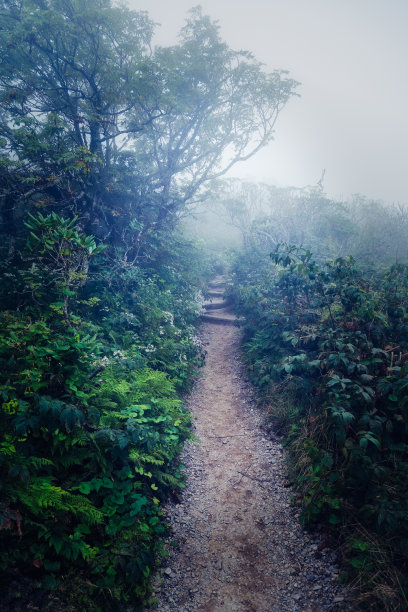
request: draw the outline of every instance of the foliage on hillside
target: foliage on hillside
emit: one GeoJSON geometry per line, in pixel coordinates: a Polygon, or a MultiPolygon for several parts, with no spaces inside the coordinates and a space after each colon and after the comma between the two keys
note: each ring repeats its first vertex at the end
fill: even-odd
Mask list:
{"type": "MultiPolygon", "coordinates": [[[[199,277],[180,278],[183,271],[175,259],[154,275],[136,267],[117,276],[116,281],[133,288],[134,295],[115,292],[102,260],[90,280],[84,270],[86,258],[101,256],[101,247],[54,213],[48,216],[31,217],[27,224],[30,229],[28,250],[22,252],[22,267],[4,273],[10,283],[6,294],[10,301],[13,287],[24,288],[15,298],[24,300],[24,308],[0,313],[0,390],[2,399],[0,457],[1,473],[1,563],[4,588],[12,578],[15,591],[5,605],[18,610],[18,592],[26,603],[21,581],[28,577],[55,591],[54,605],[101,606],[105,608],[146,596],[148,580],[158,545],[157,537],[165,531],[159,507],[166,497],[183,486],[182,472],[177,457],[185,440],[189,437],[189,418],[176,393],[189,385],[202,357],[193,327],[199,313],[195,300],[199,277]]],[[[183,245],[182,252],[185,257],[189,245],[183,245]]]]}
{"type": "Polygon", "coordinates": [[[213,266],[205,255],[177,233],[178,222],[192,204],[205,197],[206,184],[270,141],[277,117],[297,85],[282,72],[267,74],[250,53],[233,51],[221,40],[217,26],[197,8],[190,13],[177,46],[151,49],[154,25],[145,12],[134,12],[105,0],[0,0],[0,301],[0,391],[1,395],[0,506],[1,587],[9,591],[3,600],[6,609],[25,609],[28,599],[43,609],[71,605],[75,608],[115,609],[144,598],[162,524],[160,504],[183,485],[177,456],[189,433],[189,417],[176,395],[189,387],[203,356],[194,331],[199,315],[200,288],[213,266]],[[40,589],[54,589],[51,599],[40,589]]]}
{"type": "Polygon", "coordinates": [[[383,274],[371,277],[361,273],[352,258],[337,258],[317,265],[310,251],[299,247],[282,244],[276,246],[269,259],[262,260],[256,250],[245,250],[235,262],[231,292],[235,296],[237,312],[244,317],[245,355],[251,378],[258,387],[269,416],[286,439],[292,459],[292,476],[303,511],[303,520],[309,524],[323,523],[342,543],[345,575],[357,583],[360,590],[359,600],[364,608],[404,609],[408,592],[408,503],[407,488],[408,458],[408,313],[407,309],[408,265],[394,265],[383,274]]]}

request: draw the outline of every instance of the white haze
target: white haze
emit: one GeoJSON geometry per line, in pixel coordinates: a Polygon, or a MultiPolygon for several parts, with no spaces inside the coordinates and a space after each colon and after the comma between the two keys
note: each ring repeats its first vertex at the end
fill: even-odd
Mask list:
{"type": "MultiPolygon", "coordinates": [[[[408,128],[407,104],[408,100],[408,0],[203,0],[201,4],[205,13],[218,20],[223,38],[233,49],[248,49],[270,69],[288,69],[291,77],[301,82],[300,98],[293,99],[283,111],[278,121],[275,141],[252,159],[236,167],[232,174],[241,178],[285,185],[301,186],[317,183],[325,167],[324,189],[332,197],[345,198],[355,193],[390,202],[408,202],[408,170],[407,166],[408,128]]],[[[153,20],[162,24],[157,29],[155,43],[163,45],[174,44],[187,12],[195,3],[185,0],[128,0],[127,4],[134,9],[147,10],[153,20]]]]}

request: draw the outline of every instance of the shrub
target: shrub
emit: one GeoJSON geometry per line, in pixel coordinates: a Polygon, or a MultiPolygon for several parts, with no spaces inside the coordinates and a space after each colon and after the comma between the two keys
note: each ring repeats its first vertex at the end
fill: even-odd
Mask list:
{"type": "Polygon", "coordinates": [[[374,599],[391,608],[406,597],[408,522],[407,472],[408,415],[406,411],[408,383],[407,364],[408,347],[406,285],[408,277],[408,266],[394,265],[384,276],[372,277],[364,276],[351,258],[339,258],[318,266],[309,251],[295,246],[279,245],[272,255],[272,263],[256,278],[247,277],[233,288],[238,312],[244,316],[245,356],[251,376],[265,401],[271,405],[278,397],[278,410],[270,409],[286,436],[295,464],[295,481],[303,506],[303,520],[307,523],[324,523],[344,541],[348,577],[358,576],[365,589],[364,601],[370,606],[374,599]],[[391,580],[394,589],[369,589],[378,569],[369,541],[381,543],[386,564],[382,566],[383,584],[391,580]],[[288,400],[289,411],[282,409],[282,387],[288,400]],[[368,533],[366,540],[359,537],[362,531],[368,533]]]}

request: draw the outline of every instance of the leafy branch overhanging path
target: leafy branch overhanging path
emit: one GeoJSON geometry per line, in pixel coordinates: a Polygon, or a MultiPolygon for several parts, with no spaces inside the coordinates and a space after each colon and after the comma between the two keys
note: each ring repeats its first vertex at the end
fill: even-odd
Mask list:
{"type": "Polygon", "coordinates": [[[223,297],[225,278],[217,277],[211,285],[211,301],[207,304],[202,332],[207,354],[202,374],[188,400],[188,406],[194,415],[194,429],[200,444],[188,443],[184,460],[188,473],[188,481],[182,502],[167,509],[172,528],[170,555],[156,581],[155,590],[160,612],[263,612],[341,610],[348,609],[344,593],[338,585],[335,555],[324,543],[304,532],[298,524],[295,511],[290,505],[290,490],[286,481],[281,445],[262,430],[260,419],[249,385],[245,380],[240,357],[240,335],[233,323],[235,319],[223,297]]]}

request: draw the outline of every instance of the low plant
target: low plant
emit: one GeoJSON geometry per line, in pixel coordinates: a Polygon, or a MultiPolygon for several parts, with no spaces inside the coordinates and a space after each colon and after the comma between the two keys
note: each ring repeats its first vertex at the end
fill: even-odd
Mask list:
{"type": "Polygon", "coordinates": [[[29,241],[21,259],[14,299],[20,309],[0,311],[0,474],[0,540],[3,600],[10,609],[24,609],[26,595],[8,585],[23,584],[46,609],[115,609],[126,604],[140,606],[148,598],[151,571],[162,552],[161,538],[166,528],[160,508],[169,496],[178,494],[185,484],[179,457],[184,442],[190,437],[190,417],[177,394],[191,385],[193,375],[202,360],[201,346],[195,334],[194,322],[198,320],[199,281],[193,288],[174,268],[172,276],[158,267],[152,276],[139,268],[117,270],[116,283],[127,283],[127,292],[112,295],[98,279],[107,277],[105,256],[92,237],[83,235],[75,218],[68,221],[55,214],[28,217],[29,241]]]}
{"type": "Polygon", "coordinates": [[[255,280],[249,277],[232,289],[238,312],[244,316],[245,354],[249,372],[278,427],[284,434],[292,455],[293,477],[303,508],[302,520],[308,524],[326,524],[331,532],[342,540],[347,577],[359,583],[365,606],[385,606],[390,609],[404,601],[407,594],[408,559],[406,555],[408,529],[407,514],[408,420],[406,412],[408,381],[406,364],[408,352],[406,288],[408,269],[405,265],[392,266],[383,276],[371,277],[362,274],[351,258],[341,258],[318,265],[309,250],[280,244],[272,254],[272,261],[255,280]],[[376,542],[377,548],[370,545],[358,535],[362,530],[368,534],[368,540],[376,542]],[[387,563],[380,563],[374,557],[387,559],[387,563]],[[379,556],[374,552],[379,546],[383,552],[379,556]]]}

